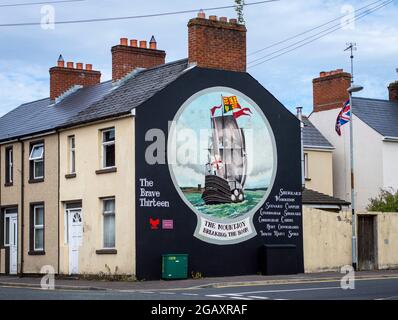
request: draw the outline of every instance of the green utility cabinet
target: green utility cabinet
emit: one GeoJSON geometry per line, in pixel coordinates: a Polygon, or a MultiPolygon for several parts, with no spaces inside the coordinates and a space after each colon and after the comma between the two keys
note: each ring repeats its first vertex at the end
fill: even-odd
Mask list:
{"type": "Polygon", "coordinates": [[[162,279],[188,279],[188,254],[163,254],[162,257],[162,279]]]}

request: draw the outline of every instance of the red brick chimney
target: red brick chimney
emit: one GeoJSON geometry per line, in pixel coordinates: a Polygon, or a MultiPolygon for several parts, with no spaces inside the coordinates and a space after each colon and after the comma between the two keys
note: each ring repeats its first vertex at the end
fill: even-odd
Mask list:
{"type": "Polygon", "coordinates": [[[320,77],[313,79],[313,104],[314,102],[313,111],[315,112],[324,111],[338,108],[342,108],[344,102],[350,97],[347,91],[351,84],[351,74],[343,71],[343,69],[338,69],[328,72],[321,72],[320,77]]]}
{"type": "Polygon", "coordinates": [[[147,46],[147,41],[140,41],[138,46],[138,40],[130,40],[130,46],[127,38],[120,38],[120,44],[112,47],[112,78],[114,81],[119,80],[137,68],[149,68],[164,64],[165,62],[166,52],[162,50],[158,50],[155,38],[152,35],[149,48],[147,46]]]}
{"type": "Polygon", "coordinates": [[[238,23],[236,19],[228,19],[224,17],[217,19],[217,16],[210,16],[207,20],[204,12],[200,11],[197,18],[190,20],[188,24],[189,63],[196,63],[199,67],[225,70],[242,72],[246,72],[246,34],[247,30],[245,26],[238,23]]]}
{"type": "Polygon", "coordinates": [[[389,92],[389,100],[392,101],[398,101],[398,81],[394,81],[396,82],[391,83],[388,88],[389,92]]]}
{"type": "Polygon", "coordinates": [[[67,66],[65,68],[65,63],[61,54],[57,62],[57,66],[50,68],[50,97],[53,101],[75,85],[88,86],[99,84],[101,79],[101,72],[92,70],[92,64],[86,64],[85,70],[83,67],[83,63],[77,63],[74,69],[74,62],[67,62],[67,66]]]}

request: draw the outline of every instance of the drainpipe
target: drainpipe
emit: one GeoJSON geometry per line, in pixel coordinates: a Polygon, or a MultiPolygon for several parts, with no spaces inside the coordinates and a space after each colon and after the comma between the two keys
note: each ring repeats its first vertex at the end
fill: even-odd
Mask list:
{"type": "Polygon", "coordinates": [[[58,276],[60,272],[60,136],[59,131],[57,131],[58,145],[58,175],[57,173],[58,179],[57,183],[58,185],[58,201],[57,205],[58,227],[58,260],[57,262],[58,266],[57,268],[58,272],[58,276]]]}
{"type": "Polygon", "coordinates": [[[23,277],[24,256],[24,142],[20,140],[19,141],[21,145],[21,190],[20,199],[21,206],[20,204],[21,224],[21,251],[20,249],[21,255],[21,268],[20,277],[23,277]]]}
{"type": "Polygon", "coordinates": [[[302,177],[301,181],[302,185],[302,189],[306,188],[305,187],[305,166],[303,141],[303,132],[304,124],[302,120],[302,107],[298,107],[296,108],[297,112],[297,117],[300,121],[300,127],[301,153],[301,177],[302,177]]]}

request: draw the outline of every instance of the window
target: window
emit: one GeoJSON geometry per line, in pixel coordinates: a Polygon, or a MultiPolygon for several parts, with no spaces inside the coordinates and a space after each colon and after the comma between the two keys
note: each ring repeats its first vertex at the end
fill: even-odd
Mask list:
{"type": "Polygon", "coordinates": [[[6,147],[5,162],[6,160],[5,168],[6,172],[5,173],[6,184],[12,184],[13,182],[13,149],[12,147],[8,147],[7,149],[6,147]]]}
{"type": "Polygon", "coordinates": [[[116,129],[112,128],[111,129],[107,129],[102,131],[102,167],[105,168],[110,168],[115,167],[115,130],[116,129]]]}
{"type": "Polygon", "coordinates": [[[37,205],[32,205],[31,210],[31,219],[33,218],[33,220],[31,220],[31,229],[32,234],[30,240],[31,238],[31,245],[30,243],[31,250],[36,251],[44,251],[44,205],[42,204],[35,204],[37,205]]]}
{"type": "Polygon", "coordinates": [[[308,162],[308,153],[304,153],[304,175],[305,179],[309,179],[309,175],[308,162]]]}
{"type": "Polygon", "coordinates": [[[76,172],[75,163],[75,155],[76,157],[75,148],[75,136],[70,136],[69,138],[68,136],[69,144],[69,172],[70,174],[74,174],[76,172]]]}
{"type": "Polygon", "coordinates": [[[44,145],[43,143],[39,143],[31,146],[30,157],[29,155],[30,167],[30,176],[31,180],[43,179],[44,177],[44,145]]]}
{"type": "Polygon", "coordinates": [[[105,199],[101,202],[103,202],[103,247],[106,248],[115,248],[115,199],[111,198],[113,199],[105,199]]]}

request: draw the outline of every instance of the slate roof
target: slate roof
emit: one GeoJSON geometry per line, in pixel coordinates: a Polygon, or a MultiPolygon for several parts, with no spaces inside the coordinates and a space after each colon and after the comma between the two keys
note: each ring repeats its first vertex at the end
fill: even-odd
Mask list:
{"type": "Polygon", "coordinates": [[[310,121],[307,116],[303,116],[304,129],[303,130],[303,143],[304,147],[321,148],[331,149],[334,148],[333,146],[321,133],[310,121]]]}
{"type": "Polygon", "coordinates": [[[4,141],[41,133],[80,123],[87,122],[128,113],[178,78],[188,66],[188,60],[184,59],[137,72],[115,86],[109,81],[93,86],[81,88],[67,96],[56,104],[48,98],[21,105],[0,118],[0,141],[4,141]]]}
{"type": "Polygon", "coordinates": [[[183,59],[157,67],[141,71],[114,90],[111,93],[84,110],[69,120],[68,124],[72,124],[86,122],[101,118],[129,113],[133,109],[137,107],[178,78],[188,66],[188,59],[183,59]]]}
{"type": "Polygon", "coordinates": [[[398,137],[398,102],[386,100],[373,99],[356,97],[353,100],[353,113],[359,118],[376,131],[380,134],[385,137],[398,137]]]}
{"type": "Polygon", "coordinates": [[[305,188],[303,191],[302,196],[302,204],[311,205],[336,205],[341,207],[342,206],[348,206],[351,204],[348,202],[319,192],[309,189],[305,188]]]}

